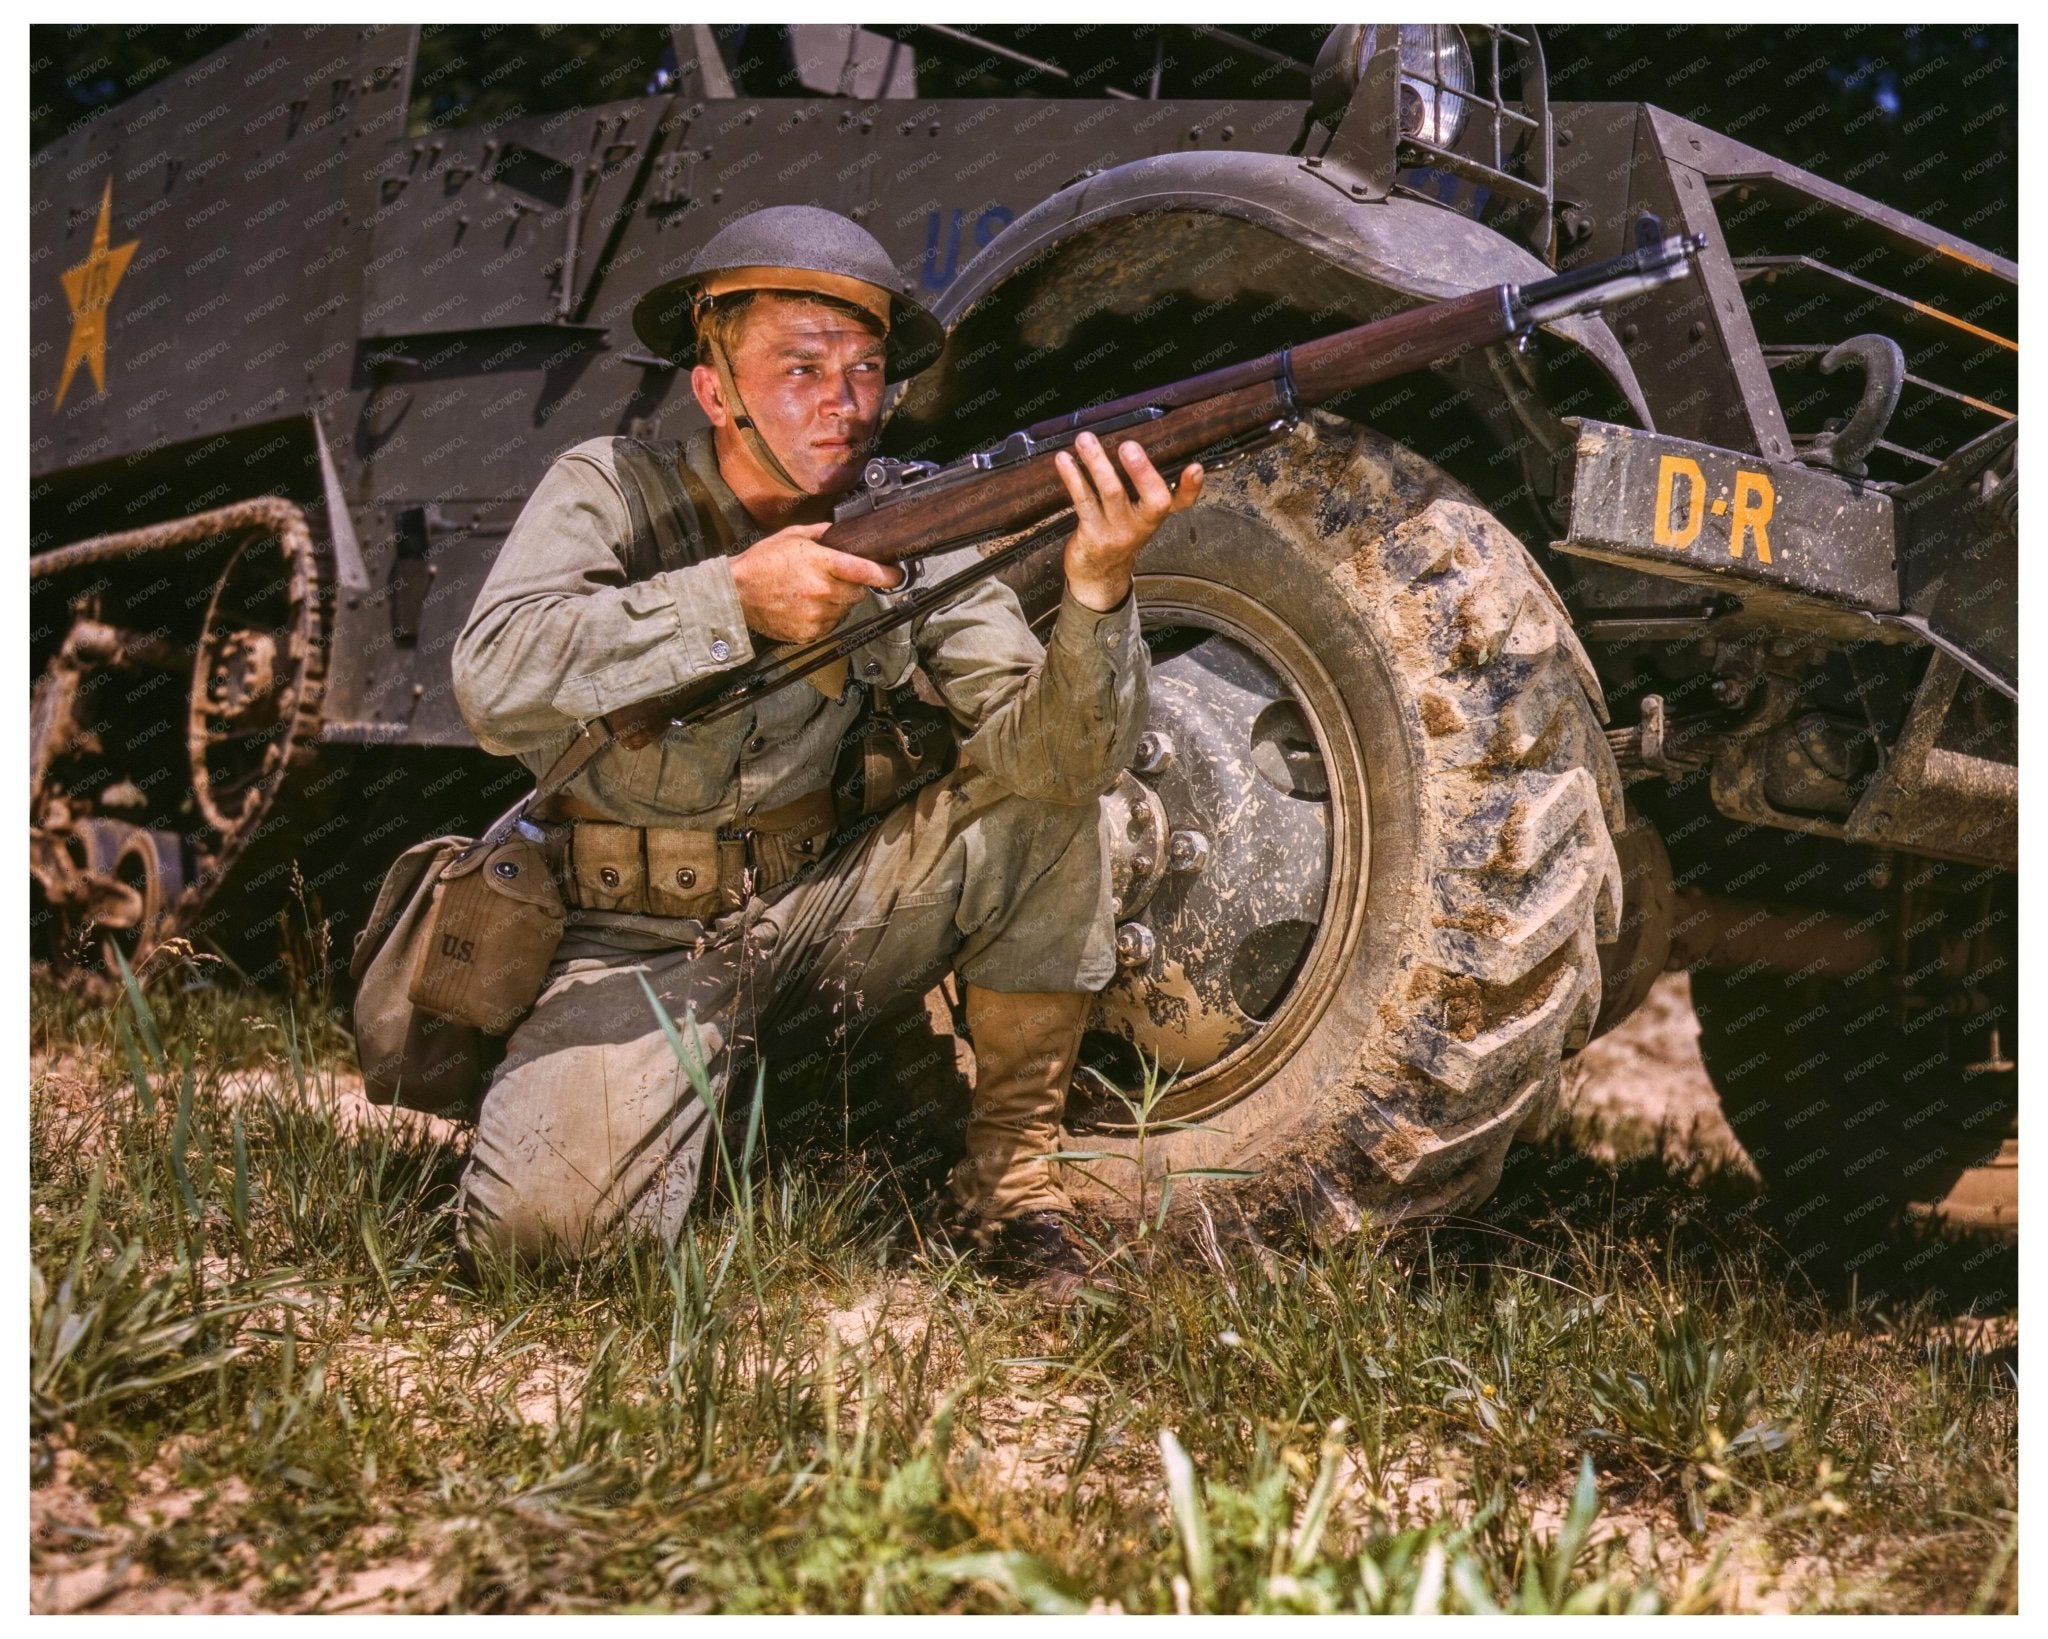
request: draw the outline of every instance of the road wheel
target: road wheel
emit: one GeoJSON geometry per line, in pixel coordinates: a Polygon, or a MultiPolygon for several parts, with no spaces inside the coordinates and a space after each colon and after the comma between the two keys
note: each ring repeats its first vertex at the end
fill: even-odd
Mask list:
{"type": "Polygon", "coordinates": [[[1552,1108],[1563,1056],[1587,1040],[1600,1006],[1599,946],[1617,935],[1622,884],[1610,827],[1622,823],[1621,788],[1595,713],[1593,675],[1550,584],[1514,537],[1443,471],[1376,433],[1319,413],[1283,440],[1214,474],[1201,506],[1165,527],[1146,552],[1137,589],[1153,662],[1148,731],[1134,775],[1110,795],[1123,972],[1097,1008],[1068,1115],[1069,1180],[1083,1202],[1117,1216],[1156,1211],[1172,1177],[1172,1209],[1255,1232],[1305,1218],[1318,1233],[1470,1206],[1494,1188],[1509,1144],[1552,1108]],[[1175,1079],[1142,1122],[1123,1102],[1153,1059],[1175,1079]]]}

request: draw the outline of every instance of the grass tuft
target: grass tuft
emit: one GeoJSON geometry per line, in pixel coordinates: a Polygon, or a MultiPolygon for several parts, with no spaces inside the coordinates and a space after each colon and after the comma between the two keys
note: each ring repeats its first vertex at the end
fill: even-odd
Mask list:
{"type": "Polygon", "coordinates": [[[39,1607],[426,1610],[1486,1612],[2013,1609],[2017,1596],[2016,1323],[2004,1265],[1945,1254],[1836,1298],[1801,1276],[1731,1199],[1647,1167],[1607,1168],[1565,1150],[1524,1152],[1482,1218],[1331,1244],[1197,1250],[1160,1235],[1156,1200],[1135,1247],[1110,1246],[1103,1302],[1050,1314],[918,1238],[918,1196],[877,1159],[785,1145],[756,1085],[715,1162],[720,1189],[674,1247],[623,1239],[571,1273],[460,1264],[449,1225],[460,1151],[362,1111],[335,1018],[308,995],[275,1001],[170,970],[128,976],[111,1010],[36,989],[30,1123],[32,1596],[39,1607]]]}

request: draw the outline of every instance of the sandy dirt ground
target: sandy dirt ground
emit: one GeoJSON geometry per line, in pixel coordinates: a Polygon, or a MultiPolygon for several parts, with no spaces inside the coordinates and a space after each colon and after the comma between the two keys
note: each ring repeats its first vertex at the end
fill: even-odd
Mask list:
{"type": "Polygon", "coordinates": [[[1753,1175],[1749,1160],[1723,1116],[1718,1095],[1699,1053],[1700,1028],[1692,1007],[1690,977],[1682,972],[1661,976],[1642,1005],[1617,1028],[1595,1041],[1566,1068],[1560,1110],[1583,1148],[1603,1161],[1621,1162],[1660,1154],[1676,1170],[1688,1173],[1725,1167],[1753,1175]]]}

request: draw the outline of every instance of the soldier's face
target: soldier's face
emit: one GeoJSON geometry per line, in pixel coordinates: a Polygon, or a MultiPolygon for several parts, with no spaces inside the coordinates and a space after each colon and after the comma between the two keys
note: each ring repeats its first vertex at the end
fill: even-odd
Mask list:
{"type": "MultiPolygon", "coordinates": [[[[748,307],[729,361],[747,413],[792,478],[811,494],[832,495],[853,486],[871,449],[880,421],[884,384],[883,338],[846,313],[820,304],[763,294],[748,307]]],[[[693,371],[693,387],[701,405],[721,432],[719,446],[721,466],[730,456],[752,462],[743,442],[731,434],[731,419],[714,371],[701,365],[693,371]]]]}

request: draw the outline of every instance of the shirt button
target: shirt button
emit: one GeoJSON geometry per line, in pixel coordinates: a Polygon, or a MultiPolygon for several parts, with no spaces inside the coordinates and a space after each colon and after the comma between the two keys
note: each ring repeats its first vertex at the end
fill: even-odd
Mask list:
{"type": "Polygon", "coordinates": [[[1123,638],[1123,633],[1119,631],[1113,631],[1106,636],[1106,643],[1112,648],[1120,647],[1123,638]]]}
{"type": "Polygon", "coordinates": [[[722,662],[730,658],[731,648],[727,641],[721,637],[713,640],[709,647],[709,653],[714,661],[722,662]]]}
{"type": "Polygon", "coordinates": [[[753,753],[758,753],[765,747],[765,737],[757,735],[748,742],[748,750],[753,753]]]}
{"type": "Polygon", "coordinates": [[[883,668],[879,661],[871,658],[865,661],[862,669],[864,675],[871,678],[879,675],[883,668]]]}

